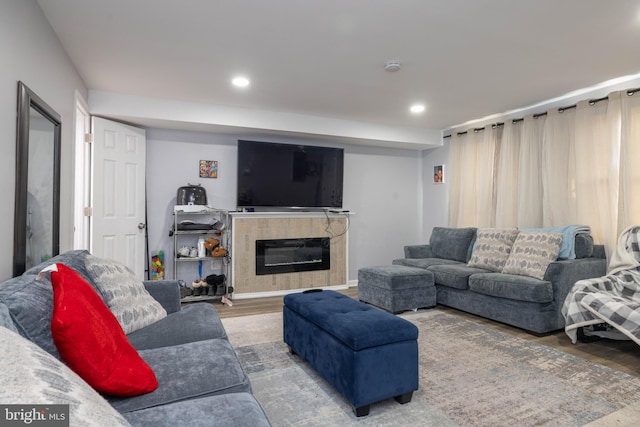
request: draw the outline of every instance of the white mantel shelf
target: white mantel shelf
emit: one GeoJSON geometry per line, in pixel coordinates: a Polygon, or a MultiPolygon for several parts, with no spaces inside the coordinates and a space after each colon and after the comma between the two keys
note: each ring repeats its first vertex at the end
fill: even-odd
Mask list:
{"type": "Polygon", "coordinates": [[[315,217],[336,216],[351,216],[356,214],[352,211],[334,210],[328,210],[326,211],[281,211],[249,212],[231,211],[227,213],[232,217],[253,218],[277,218],[300,217],[315,217]]]}

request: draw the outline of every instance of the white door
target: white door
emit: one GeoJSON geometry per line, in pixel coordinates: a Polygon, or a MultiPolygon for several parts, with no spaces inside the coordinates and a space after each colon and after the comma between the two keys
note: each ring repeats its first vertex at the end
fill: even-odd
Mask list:
{"type": "Polygon", "coordinates": [[[92,170],[92,200],[91,253],[99,257],[113,259],[127,265],[140,279],[144,279],[146,250],[145,241],[145,151],[146,139],[144,130],[93,116],[92,121],[92,132],[94,136],[92,170]]]}

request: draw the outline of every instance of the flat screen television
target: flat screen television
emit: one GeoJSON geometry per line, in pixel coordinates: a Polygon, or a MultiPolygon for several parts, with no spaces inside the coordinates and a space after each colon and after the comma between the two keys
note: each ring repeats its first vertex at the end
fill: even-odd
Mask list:
{"type": "Polygon", "coordinates": [[[340,148],[238,140],[238,151],[237,206],[243,208],[342,208],[344,150],[340,148]]]}

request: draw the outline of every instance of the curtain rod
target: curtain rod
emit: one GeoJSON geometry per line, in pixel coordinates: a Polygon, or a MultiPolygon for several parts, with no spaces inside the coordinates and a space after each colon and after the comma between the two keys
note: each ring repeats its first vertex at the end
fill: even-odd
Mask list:
{"type": "MultiPolygon", "coordinates": [[[[608,96],[595,99],[590,99],[587,103],[592,106],[602,101],[609,100],[608,96]]],[[[572,109],[577,107],[577,104],[567,106],[563,107],[558,107],[557,111],[561,113],[567,110],[572,109]]],[[[633,96],[635,93],[640,92],[640,88],[633,89],[629,89],[624,92],[629,96],[633,96]]],[[[533,118],[536,119],[540,117],[545,116],[549,113],[546,112],[540,112],[542,113],[533,114],[533,118]]],[[[524,117],[520,118],[511,119],[513,124],[524,121],[524,117]]],[[[491,124],[492,128],[503,126],[505,122],[496,122],[498,123],[491,124]]],[[[474,128],[472,132],[477,132],[485,129],[486,126],[478,128],[474,128]]],[[[468,131],[464,131],[460,132],[456,132],[458,136],[464,135],[468,133],[468,131]]],[[[451,138],[452,134],[442,136],[442,139],[451,138]]]]}

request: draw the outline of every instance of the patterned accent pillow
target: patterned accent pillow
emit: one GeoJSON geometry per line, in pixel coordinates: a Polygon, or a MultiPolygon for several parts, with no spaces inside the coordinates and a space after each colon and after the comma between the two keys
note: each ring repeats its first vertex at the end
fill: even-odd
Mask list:
{"type": "Polygon", "coordinates": [[[502,270],[510,254],[513,245],[519,232],[517,228],[478,228],[477,238],[468,266],[478,268],[499,272],[502,270]]]}
{"type": "Polygon", "coordinates": [[[92,427],[115,426],[129,426],[128,422],[101,396],[77,375],[61,362],[33,343],[6,328],[0,327],[0,366],[2,366],[2,387],[0,387],[0,403],[5,404],[35,404],[39,405],[50,404],[68,404],[71,425],[92,427]]]}
{"type": "Polygon", "coordinates": [[[166,317],[167,313],[160,303],[149,294],[144,285],[126,266],[118,262],[89,255],[86,259],[86,266],[92,282],[101,294],[109,308],[115,316],[126,334],[130,333],[156,322],[166,317]]]}
{"type": "Polygon", "coordinates": [[[558,257],[563,238],[563,234],[559,233],[535,232],[520,232],[512,248],[511,253],[501,273],[527,276],[542,280],[549,264],[555,261],[558,257]]]}

